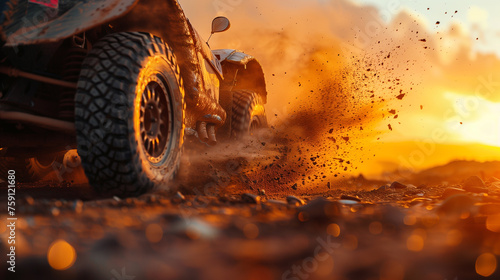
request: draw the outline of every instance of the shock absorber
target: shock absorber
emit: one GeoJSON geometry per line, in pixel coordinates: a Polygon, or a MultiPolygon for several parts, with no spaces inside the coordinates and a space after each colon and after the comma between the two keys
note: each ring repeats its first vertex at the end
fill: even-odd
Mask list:
{"type": "MultiPolygon", "coordinates": [[[[90,48],[89,43],[85,36],[85,33],[80,35],[82,36],[74,35],[71,40],[71,45],[68,50],[63,68],[63,72],[62,76],[65,81],[77,83],[78,81],[82,63],[88,52],[90,48]]],[[[75,89],[64,88],[61,94],[61,97],[59,103],[59,117],[63,119],[70,120],[74,120],[74,103],[75,89]]]]}

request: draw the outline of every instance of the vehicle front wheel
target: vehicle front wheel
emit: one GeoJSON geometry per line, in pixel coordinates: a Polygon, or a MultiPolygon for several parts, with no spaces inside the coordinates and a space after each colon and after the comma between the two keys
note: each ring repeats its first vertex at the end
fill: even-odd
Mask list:
{"type": "Polygon", "coordinates": [[[239,139],[248,135],[251,135],[259,129],[267,127],[267,120],[263,103],[260,96],[253,91],[247,90],[232,91],[232,98],[231,129],[231,137],[234,139],[239,139]]]}
{"type": "Polygon", "coordinates": [[[77,132],[78,152],[82,160],[82,165],[89,182],[97,191],[124,196],[138,195],[158,186],[167,184],[174,176],[179,166],[184,134],[184,91],[178,65],[170,48],[159,38],[147,33],[126,32],[109,35],[101,39],[88,54],[82,65],[75,101],[75,121],[77,132]]]}

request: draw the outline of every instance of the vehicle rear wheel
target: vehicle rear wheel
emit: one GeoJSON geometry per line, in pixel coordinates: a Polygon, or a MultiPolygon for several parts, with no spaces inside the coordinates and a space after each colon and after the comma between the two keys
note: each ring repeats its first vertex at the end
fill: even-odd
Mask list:
{"type": "Polygon", "coordinates": [[[29,181],[35,181],[43,178],[49,174],[57,170],[54,166],[54,163],[62,164],[62,160],[64,156],[64,152],[60,153],[43,155],[27,159],[26,162],[27,172],[29,176],[29,181]]]}
{"type": "Polygon", "coordinates": [[[64,153],[51,153],[29,158],[24,158],[4,157],[0,158],[0,174],[7,174],[7,170],[13,170],[16,172],[18,181],[24,183],[33,182],[42,179],[52,172],[56,171],[56,168],[54,168],[54,163],[58,162],[62,162],[62,160],[64,153]]]}
{"type": "Polygon", "coordinates": [[[75,123],[77,131],[78,154],[80,155],[85,173],[90,183],[97,191],[124,196],[141,194],[155,187],[167,184],[174,176],[179,166],[184,134],[184,91],[178,65],[170,48],[159,38],[147,33],[127,32],[108,35],[99,41],[90,52],[83,63],[75,99],[75,123]]]}
{"type": "Polygon", "coordinates": [[[232,92],[232,103],[231,126],[231,137],[234,138],[239,139],[248,135],[252,135],[256,130],[267,127],[267,120],[263,103],[261,97],[255,92],[248,90],[240,90],[232,92]]]}

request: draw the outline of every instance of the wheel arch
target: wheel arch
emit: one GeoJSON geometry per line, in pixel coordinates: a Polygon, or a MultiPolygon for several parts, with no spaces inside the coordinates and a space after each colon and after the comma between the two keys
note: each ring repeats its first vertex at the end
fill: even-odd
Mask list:
{"type": "Polygon", "coordinates": [[[229,49],[223,49],[221,50],[214,50],[213,52],[217,58],[221,63],[224,75],[224,79],[221,92],[225,91],[244,90],[254,90],[260,97],[265,105],[267,102],[267,91],[264,73],[263,69],[259,61],[255,57],[237,50],[229,49]]]}

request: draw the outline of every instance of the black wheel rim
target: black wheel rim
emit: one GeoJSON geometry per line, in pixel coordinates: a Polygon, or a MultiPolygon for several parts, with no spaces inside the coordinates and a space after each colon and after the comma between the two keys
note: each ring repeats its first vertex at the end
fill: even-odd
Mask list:
{"type": "Polygon", "coordinates": [[[159,162],[167,154],[168,146],[170,139],[172,121],[171,114],[171,104],[169,99],[167,96],[167,90],[164,83],[160,78],[155,76],[149,82],[146,86],[142,94],[140,105],[140,133],[142,145],[144,150],[147,155],[149,160],[154,163],[159,162]]]}

